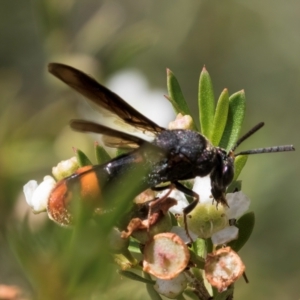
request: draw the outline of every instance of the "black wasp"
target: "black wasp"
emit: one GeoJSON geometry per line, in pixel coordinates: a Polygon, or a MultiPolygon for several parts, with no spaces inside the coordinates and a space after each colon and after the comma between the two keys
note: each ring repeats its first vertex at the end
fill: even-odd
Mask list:
{"type": "Polygon", "coordinates": [[[132,193],[132,199],[148,188],[154,188],[163,183],[170,183],[164,188],[172,186],[195,199],[184,210],[184,217],[195,207],[199,200],[199,195],[181,184],[180,181],[209,175],[211,179],[211,192],[215,202],[227,205],[225,194],[226,189],[233,179],[234,175],[234,160],[237,155],[255,154],[259,153],[289,151],[294,150],[293,146],[280,146],[250,150],[234,154],[234,151],[238,145],[264,125],[260,123],[239,139],[233,149],[227,152],[222,148],[213,146],[204,136],[195,131],[178,129],[168,130],[159,126],[137,111],[117,95],[82,72],[72,67],[57,63],[50,63],[49,72],[64,82],[98,106],[107,110],[128,125],[144,132],[152,133],[155,137],[151,143],[139,137],[113,129],[107,126],[84,120],[71,120],[70,125],[73,129],[84,132],[93,132],[102,134],[107,145],[115,147],[130,147],[134,149],[129,152],[119,156],[104,164],[84,167],[80,168],[72,175],[58,182],[50,194],[48,204],[48,210],[54,220],[62,224],[67,224],[69,220],[68,206],[75,198],[86,199],[97,206],[103,205],[111,197],[109,191],[116,189],[120,191],[128,188],[128,177],[125,181],[126,174],[139,174],[132,179],[134,186],[132,193]]]}

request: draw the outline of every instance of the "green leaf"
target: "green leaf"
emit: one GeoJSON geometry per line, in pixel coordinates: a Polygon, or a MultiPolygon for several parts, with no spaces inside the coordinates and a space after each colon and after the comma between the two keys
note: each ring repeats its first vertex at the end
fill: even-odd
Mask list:
{"type": "Polygon", "coordinates": [[[80,166],[81,167],[85,166],[92,165],[91,161],[89,159],[81,150],[77,149],[76,150],[76,156],[78,163],[80,166]]]}
{"type": "Polygon", "coordinates": [[[154,285],[146,284],[146,288],[150,299],[153,300],[162,300],[162,299],[158,293],[156,291],[153,286],[154,285]]]}
{"type": "Polygon", "coordinates": [[[237,240],[232,241],[228,244],[234,251],[238,252],[244,245],[250,237],[252,233],[254,227],[255,221],[255,217],[254,212],[249,212],[245,214],[237,221],[236,227],[240,228],[239,229],[239,236],[237,240]]]}
{"type": "Polygon", "coordinates": [[[115,157],[117,157],[121,155],[125,154],[129,152],[129,150],[124,148],[125,149],[121,148],[117,148],[116,150],[116,154],[115,157]]]}
{"type": "Polygon", "coordinates": [[[110,159],[111,161],[111,158],[105,149],[97,143],[95,143],[95,151],[96,159],[98,164],[102,164],[109,161],[110,159]]]}
{"type": "Polygon", "coordinates": [[[189,299],[194,300],[199,300],[199,297],[195,294],[195,290],[193,288],[187,287],[184,292],[184,296],[185,294],[189,299]]]}
{"type": "MultiPolygon", "coordinates": [[[[153,284],[146,284],[146,288],[150,299],[153,300],[162,300],[162,298],[160,296],[156,291],[153,286],[153,284]]],[[[147,279],[151,279],[151,277],[148,273],[144,272],[143,271],[144,278],[147,279]]]]}
{"type": "Polygon", "coordinates": [[[229,105],[229,97],[228,90],[224,89],[221,94],[218,100],[214,117],[213,122],[211,140],[210,139],[211,143],[215,146],[218,146],[223,134],[224,130],[227,120],[229,105]]]}
{"type": "Polygon", "coordinates": [[[141,253],[140,247],[140,243],[139,243],[135,240],[131,238],[130,239],[129,246],[128,248],[130,252],[137,253],[141,253]]]}
{"type": "Polygon", "coordinates": [[[202,257],[201,257],[194,252],[192,251],[190,251],[190,260],[193,264],[195,266],[198,268],[203,270],[205,265],[205,260],[202,255],[202,257]]]}
{"type": "Polygon", "coordinates": [[[144,283],[152,285],[155,284],[155,281],[151,279],[145,278],[135,273],[129,271],[123,270],[119,270],[119,274],[124,277],[129,278],[129,279],[144,283]]]}
{"type": "Polygon", "coordinates": [[[248,158],[248,155],[240,155],[235,158],[234,165],[235,172],[233,181],[237,181],[236,180],[240,174],[246,163],[248,158]]]}
{"type": "Polygon", "coordinates": [[[237,140],[239,136],[245,114],[246,102],[245,94],[243,90],[230,96],[229,101],[229,105],[227,121],[221,141],[219,146],[229,151],[233,147],[237,140]]]}
{"type": "Polygon", "coordinates": [[[220,293],[216,288],[213,288],[213,299],[216,300],[222,300],[233,299],[234,285],[235,284],[233,284],[229,286],[228,289],[223,292],[220,293]]]}
{"type": "Polygon", "coordinates": [[[168,95],[170,95],[165,97],[171,102],[171,103],[174,109],[177,114],[180,113],[184,115],[191,115],[189,108],[181,90],[179,83],[172,71],[169,69],[167,69],[167,81],[168,95]]]}
{"type": "Polygon", "coordinates": [[[226,191],[226,193],[233,193],[237,191],[240,191],[242,186],[242,181],[238,180],[237,181],[233,181],[229,186],[226,191]]]}
{"type": "Polygon", "coordinates": [[[210,76],[205,67],[204,67],[200,75],[199,83],[198,100],[200,120],[201,130],[202,134],[205,136],[210,140],[211,138],[212,129],[214,116],[214,106],[215,108],[214,97],[213,88],[210,76]]]}
{"type": "Polygon", "coordinates": [[[179,300],[186,300],[186,299],[183,294],[179,294],[181,295],[178,295],[176,299],[179,300]]]}
{"type": "Polygon", "coordinates": [[[192,243],[193,251],[200,257],[204,257],[206,253],[206,241],[204,239],[198,238],[198,240],[197,238],[193,244],[192,243]]]}

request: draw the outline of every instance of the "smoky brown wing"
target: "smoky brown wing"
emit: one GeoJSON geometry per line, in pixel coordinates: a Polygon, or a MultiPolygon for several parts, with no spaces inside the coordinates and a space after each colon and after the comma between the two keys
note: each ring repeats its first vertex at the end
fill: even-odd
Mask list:
{"type": "Polygon", "coordinates": [[[58,63],[49,63],[48,68],[49,72],[61,80],[84,96],[95,104],[107,110],[116,115],[127,123],[141,130],[144,130],[156,133],[166,130],[153,122],[136,110],[120,97],[119,96],[100,84],[94,79],[82,72],[72,67],[58,63]]]}
{"type": "Polygon", "coordinates": [[[110,147],[121,148],[136,148],[146,143],[150,144],[149,142],[142,139],[138,137],[113,129],[100,124],[89,121],[75,119],[70,121],[71,128],[77,131],[99,133],[103,135],[103,141],[106,145],[110,147]]]}

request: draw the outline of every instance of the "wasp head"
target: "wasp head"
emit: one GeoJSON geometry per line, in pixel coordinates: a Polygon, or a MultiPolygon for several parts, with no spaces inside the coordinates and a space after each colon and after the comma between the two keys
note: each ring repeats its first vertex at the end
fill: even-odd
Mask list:
{"type": "Polygon", "coordinates": [[[225,196],[225,192],[227,187],[232,181],[234,177],[234,154],[231,150],[228,154],[223,148],[217,148],[216,159],[216,165],[210,175],[211,181],[211,190],[213,198],[218,202],[216,203],[221,203],[227,205],[227,202],[225,196]]]}

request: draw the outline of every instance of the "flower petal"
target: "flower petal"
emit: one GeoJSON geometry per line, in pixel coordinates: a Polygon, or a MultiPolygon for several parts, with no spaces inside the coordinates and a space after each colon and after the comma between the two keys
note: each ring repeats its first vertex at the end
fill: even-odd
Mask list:
{"type": "Polygon", "coordinates": [[[23,189],[27,203],[32,209],[34,213],[38,213],[41,212],[46,211],[48,199],[51,192],[56,183],[56,182],[53,177],[49,176],[45,176],[43,182],[39,185],[37,185],[37,182],[33,180],[30,181],[25,185],[23,189]]]}
{"type": "Polygon", "coordinates": [[[38,185],[37,181],[33,180],[31,180],[23,186],[23,192],[25,196],[25,199],[28,205],[31,206],[32,206],[32,198],[35,190],[37,189],[38,185]]]}
{"type": "Polygon", "coordinates": [[[189,233],[190,237],[189,238],[184,227],[177,226],[173,226],[170,232],[174,233],[180,237],[184,242],[186,244],[190,243],[192,238],[192,241],[195,241],[198,237],[197,235],[190,230],[189,229],[189,233]]]}
{"type": "Polygon", "coordinates": [[[233,226],[229,226],[217,232],[212,235],[211,239],[214,245],[221,245],[231,241],[232,240],[236,239],[238,237],[238,233],[239,229],[237,227],[233,226]]]}
{"type": "Polygon", "coordinates": [[[210,176],[206,176],[204,177],[196,177],[194,182],[193,191],[197,193],[200,197],[200,202],[201,204],[205,203],[209,203],[211,204],[213,200],[211,192],[211,181],[210,176]]]}
{"type": "Polygon", "coordinates": [[[240,191],[233,193],[229,193],[226,195],[226,199],[228,203],[229,207],[226,212],[229,220],[234,218],[236,219],[243,215],[249,208],[251,200],[242,192],[240,191]]]}
{"type": "MultiPolygon", "coordinates": [[[[181,192],[173,189],[169,195],[168,197],[174,198],[177,202],[177,204],[171,207],[169,210],[172,214],[182,214],[185,207],[188,206],[189,203],[186,198],[184,194],[184,193],[181,192]]],[[[162,197],[167,193],[169,192],[169,189],[163,191],[162,192],[157,194],[157,197],[162,197]]]]}

